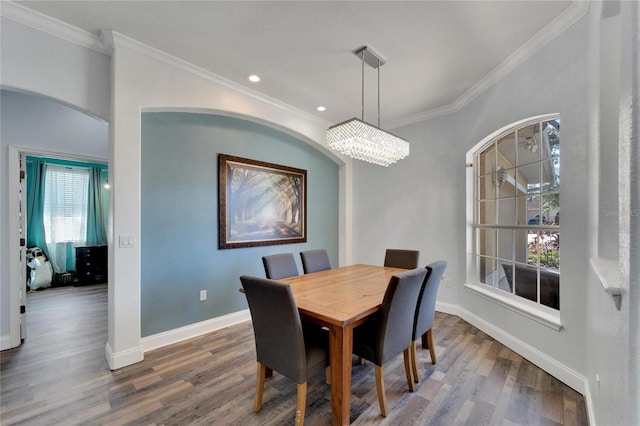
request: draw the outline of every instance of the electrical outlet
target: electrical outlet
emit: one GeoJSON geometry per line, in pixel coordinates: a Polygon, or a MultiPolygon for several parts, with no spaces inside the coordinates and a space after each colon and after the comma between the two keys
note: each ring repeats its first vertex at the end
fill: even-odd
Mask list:
{"type": "Polygon", "coordinates": [[[204,301],[207,300],[207,290],[201,290],[200,293],[200,301],[204,301]]]}
{"type": "Polygon", "coordinates": [[[442,277],[442,281],[445,287],[449,288],[451,287],[451,283],[449,278],[443,275],[442,277]]]}

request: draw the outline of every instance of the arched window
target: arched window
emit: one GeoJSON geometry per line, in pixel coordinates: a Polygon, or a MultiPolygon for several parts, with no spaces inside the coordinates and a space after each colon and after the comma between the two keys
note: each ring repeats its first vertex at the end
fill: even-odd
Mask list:
{"type": "Polygon", "coordinates": [[[490,287],[511,300],[527,299],[543,309],[560,311],[560,117],[555,115],[521,122],[506,128],[493,135],[473,153],[473,193],[472,268],[475,283],[490,287]]]}

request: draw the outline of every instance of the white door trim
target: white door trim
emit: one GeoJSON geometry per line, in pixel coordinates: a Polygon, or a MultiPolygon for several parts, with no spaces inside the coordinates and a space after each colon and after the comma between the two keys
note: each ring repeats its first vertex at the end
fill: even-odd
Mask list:
{"type": "Polygon", "coordinates": [[[10,334],[9,344],[11,348],[19,346],[21,342],[21,316],[20,312],[21,294],[20,253],[16,248],[20,247],[20,238],[19,234],[20,224],[20,219],[17,213],[19,209],[20,197],[18,185],[16,185],[16,178],[19,178],[20,164],[20,151],[12,146],[8,146],[8,183],[9,213],[9,230],[8,243],[9,251],[8,255],[9,261],[9,282],[10,316],[9,320],[10,334]]]}
{"type": "MultiPolygon", "coordinates": [[[[20,319],[21,293],[21,279],[24,275],[20,262],[20,253],[16,248],[20,247],[20,238],[19,234],[20,224],[20,219],[18,215],[20,199],[19,189],[15,179],[19,177],[20,167],[20,155],[44,156],[104,164],[109,164],[104,159],[89,157],[66,152],[44,150],[12,145],[8,145],[8,198],[9,226],[8,233],[9,251],[8,255],[9,261],[9,288],[10,310],[9,326],[10,332],[8,348],[3,347],[2,350],[13,348],[21,345],[21,323],[20,319]]],[[[26,215],[26,209],[22,212],[26,215]]]]}

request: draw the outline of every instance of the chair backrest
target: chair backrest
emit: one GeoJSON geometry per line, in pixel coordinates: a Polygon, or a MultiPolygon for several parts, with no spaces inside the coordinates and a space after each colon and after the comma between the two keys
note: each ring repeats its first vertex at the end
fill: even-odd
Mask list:
{"type": "Polygon", "coordinates": [[[314,250],[304,251],[300,253],[304,274],[320,271],[331,269],[330,261],[326,249],[318,249],[314,250]]]}
{"type": "Polygon", "coordinates": [[[438,289],[443,275],[447,265],[447,261],[441,260],[430,264],[426,266],[427,273],[418,300],[415,313],[414,326],[412,339],[415,340],[432,328],[435,314],[435,307],[438,289]]]}
{"type": "Polygon", "coordinates": [[[384,363],[409,347],[411,343],[412,332],[416,306],[418,297],[427,272],[426,268],[418,268],[392,276],[384,296],[379,317],[380,324],[378,330],[376,350],[380,365],[384,363]]]}
{"type": "Polygon", "coordinates": [[[304,383],[306,379],[306,361],[304,337],[299,313],[289,285],[272,280],[248,276],[241,276],[240,279],[246,295],[252,319],[257,357],[257,361],[299,383],[304,383]]]}
{"type": "Polygon", "coordinates": [[[419,256],[419,251],[415,250],[391,249],[387,249],[385,255],[384,266],[401,268],[408,269],[413,269],[418,268],[419,256]]]}
{"type": "Polygon", "coordinates": [[[293,253],[284,253],[280,254],[276,254],[262,257],[266,278],[276,280],[299,275],[299,274],[293,253]]]}

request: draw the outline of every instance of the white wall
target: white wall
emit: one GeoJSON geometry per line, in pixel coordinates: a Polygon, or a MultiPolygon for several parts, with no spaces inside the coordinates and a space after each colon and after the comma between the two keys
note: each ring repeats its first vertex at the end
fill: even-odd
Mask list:
{"type": "MultiPolygon", "coordinates": [[[[609,89],[600,85],[598,68],[609,66],[606,76],[617,81],[618,64],[605,62],[622,49],[622,63],[637,64],[638,47],[630,42],[623,43],[615,36],[602,37],[606,53],[594,61],[591,56],[593,25],[599,32],[600,8],[596,4],[587,15],[458,112],[394,130],[411,142],[411,156],[385,171],[359,162],[354,168],[354,262],[380,262],[386,247],[419,248],[423,265],[440,258],[450,261],[446,273],[453,283],[451,288],[441,286],[438,298],[440,307],[456,313],[508,345],[586,395],[590,410],[590,420],[599,424],[629,424],[632,407],[638,399],[638,391],[631,384],[638,375],[637,322],[629,312],[630,296],[623,300],[622,310],[616,310],[612,297],[605,293],[590,266],[589,258],[595,253],[604,258],[618,259],[617,244],[599,244],[597,229],[598,189],[629,187],[628,177],[618,182],[618,171],[603,166],[604,174],[597,175],[601,168],[595,156],[602,150],[617,150],[617,137],[617,114],[602,114],[600,103],[593,95],[609,89]],[[561,118],[562,187],[561,258],[561,331],[557,331],[465,290],[467,250],[465,235],[465,174],[465,152],[493,131],[517,120],[545,113],[559,113],[561,118]],[[605,138],[593,134],[593,111],[606,122],[605,138]],[[595,151],[590,141],[597,137],[595,151]],[[595,380],[596,373],[600,380],[599,386],[595,380]]],[[[630,93],[637,93],[637,75],[622,77],[621,97],[607,103],[624,104],[630,93]],[[636,89],[631,89],[630,78],[636,78],[636,89]]],[[[637,14],[626,14],[629,28],[633,22],[637,31],[637,14]]],[[[620,242],[635,234],[621,230],[620,242]]],[[[628,255],[635,255],[636,265],[640,262],[636,250],[630,249],[628,255]]],[[[617,229],[617,224],[607,224],[602,229],[617,229]]],[[[631,283],[631,297],[639,291],[635,286],[631,283]]],[[[627,212],[634,212],[626,195],[627,212]]],[[[638,171],[636,155],[631,170],[638,171]]],[[[634,32],[629,29],[626,34],[629,39],[634,32]]]]}
{"type": "Polygon", "coordinates": [[[356,165],[354,173],[354,191],[355,217],[359,218],[354,227],[356,261],[371,262],[378,260],[385,246],[401,245],[422,250],[422,264],[441,258],[450,261],[446,273],[452,281],[453,288],[440,288],[439,301],[455,304],[549,357],[565,368],[578,372],[584,371],[585,357],[574,350],[585,346],[585,304],[584,285],[588,263],[584,242],[586,201],[587,190],[584,185],[587,129],[586,91],[587,83],[587,19],[582,19],[458,112],[446,116],[396,130],[413,144],[411,157],[383,172],[365,165],[356,165]],[[563,222],[561,226],[562,256],[561,314],[564,330],[558,332],[462,289],[466,279],[466,231],[465,152],[494,131],[508,124],[527,117],[556,112],[561,116],[562,187],[561,192],[563,222]],[[377,213],[364,216],[364,211],[377,213]]]}
{"type": "Polygon", "coordinates": [[[53,102],[42,97],[38,98],[9,92],[3,92],[0,119],[1,134],[0,169],[0,196],[3,201],[0,207],[0,346],[4,349],[12,345],[9,338],[12,322],[10,318],[10,286],[9,265],[10,260],[9,239],[10,235],[9,223],[10,215],[9,206],[8,145],[13,145],[36,152],[51,151],[87,158],[107,160],[107,125],[105,121],[89,117],[80,111],[108,120],[109,102],[109,57],[101,53],[72,44],[7,18],[5,14],[9,8],[3,3],[0,30],[2,71],[0,75],[0,88],[36,93],[56,100],[77,110],[53,102]]]}
{"type": "Polygon", "coordinates": [[[1,30],[2,87],[33,92],[56,100],[109,121],[110,100],[109,71],[110,57],[105,54],[64,40],[41,31],[36,31],[32,28],[14,20],[11,4],[4,3],[2,7],[1,30]]]}
{"type": "MultiPolygon", "coordinates": [[[[340,229],[348,229],[348,220],[345,215],[347,200],[343,195],[351,193],[345,178],[348,174],[349,166],[327,150],[325,143],[326,123],[312,116],[261,96],[250,90],[241,88],[183,62],[115,33],[104,33],[105,42],[112,46],[112,98],[110,159],[112,244],[109,253],[109,335],[106,350],[107,360],[113,369],[141,360],[143,355],[140,337],[140,221],[141,111],[178,110],[205,111],[246,118],[287,132],[325,152],[347,171],[341,173],[340,187],[347,187],[340,200],[340,229]],[[133,236],[138,243],[134,248],[119,248],[116,243],[121,235],[133,236]]],[[[347,245],[343,238],[346,233],[340,236],[341,249],[347,245]]],[[[341,264],[345,256],[341,253],[341,264]]]]}
{"type": "Polygon", "coordinates": [[[638,154],[638,127],[640,116],[638,112],[639,86],[639,31],[640,14],[637,2],[599,2],[593,4],[589,33],[592,77],[588,80],[591,97],[590,106],[599,105],[589,112],[593,127],[589,135],[591,180],[591,204],[592,242],[590,246],[590,258],[612,259],[613,273],[605,274],[606,283],[622,288],[622,297],[618,300],[605,292],[602,283],[594,268],[590,268],[586,283],[587,307],[587,328],[585,376],[588,382],[588,394],[592,396],[594,417],[598,424],[638,424],[640,392],[637,385],[640,380],[638,336],[640,325],[638,314],[640,283],[638,241],[639,192],[638,173],[640,169],[638,154]]]}

